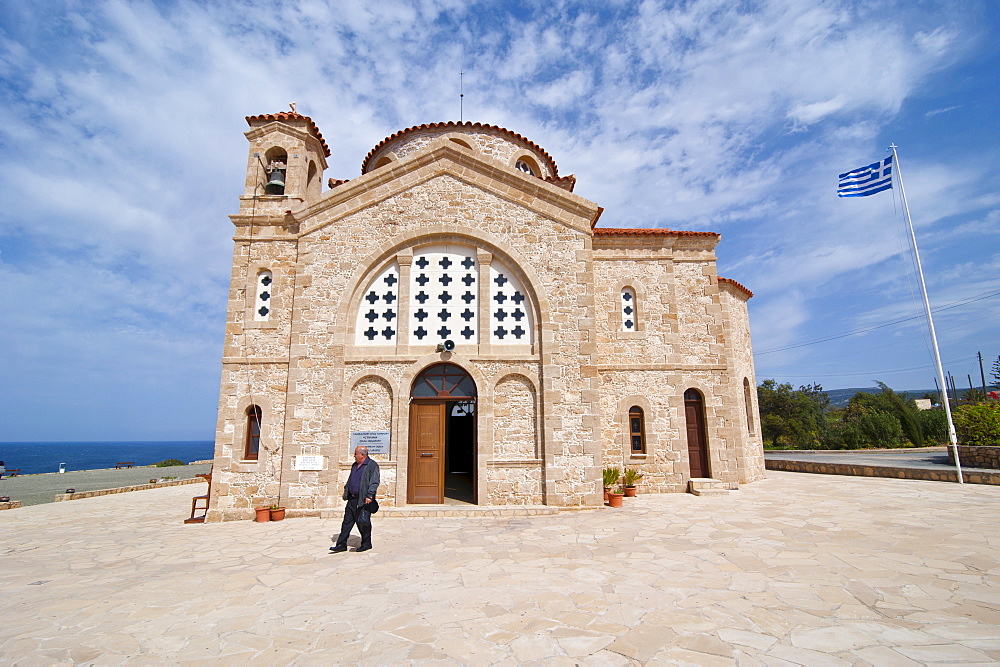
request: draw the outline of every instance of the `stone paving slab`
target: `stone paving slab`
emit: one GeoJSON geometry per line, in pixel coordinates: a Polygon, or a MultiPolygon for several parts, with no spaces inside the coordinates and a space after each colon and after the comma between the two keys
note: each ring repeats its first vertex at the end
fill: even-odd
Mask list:
{"type": "Polygon", "coordinates": [[[0,514],[0,662],[7,664],[388,664],[392,663],[612,665],[653,664],[839,665],[994,664],[1000,660],[999,488],[989,486],[770,472],[768,478],[720,498],[667,493],[628,499],[624,507],[524,517],[375,519],[373,551],[327,554],[338,519],[305,518],[258,524],[249,521],[185,526],[192,487],[174,487],[22,508],[0,514]]]}

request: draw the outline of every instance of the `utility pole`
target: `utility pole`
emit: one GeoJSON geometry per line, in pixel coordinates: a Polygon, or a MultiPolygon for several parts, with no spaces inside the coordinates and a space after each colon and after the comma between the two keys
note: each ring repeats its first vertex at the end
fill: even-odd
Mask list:
{"type": "Polygon", "coordinates": [[[982,355],[981,352],[977,352],[981,375],[982,388],[984,400],[986,396],[986,386],[982,355]]]}

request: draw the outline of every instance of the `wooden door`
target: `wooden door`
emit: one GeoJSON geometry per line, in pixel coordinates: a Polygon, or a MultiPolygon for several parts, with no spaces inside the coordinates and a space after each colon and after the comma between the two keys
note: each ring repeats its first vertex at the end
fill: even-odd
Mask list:
{"type": "Polygon", "coordinates": [[[689,390],[685,395],[685,410],[687,442],[689,458],[690,474],[691,478],[708,478],[710,474],[707,458],[707,452],[703,405],[700,395],[689,390]]]}
{"type": "Polygon", "coordinates": [[[445,429],[446,402],[435,402],[412,402],[410,412],[409,463],[408,468],[408,502],[415,504],[426,503],[443,503],[444,479],[445,429]]]}

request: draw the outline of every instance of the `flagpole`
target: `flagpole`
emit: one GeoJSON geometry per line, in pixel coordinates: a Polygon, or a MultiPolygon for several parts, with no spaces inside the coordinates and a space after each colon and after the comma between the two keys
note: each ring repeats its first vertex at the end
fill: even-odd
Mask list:
{"type": "Polygon", "coordinates": [[[949,403],[947,389],[928,296],[914,230],[907,203],[904,189],[896,145],[892,144],[890,148],[893,154],[893,161],[895,165],[896,179],[899,185],[903,210],[906,217],[918,273],[936,366],[937,376],[941,383],[943,403],[948,425],[950,445],[952,449],[959,485],[964,483],[963,475],[957,447],[957,438],[949,403]]]}

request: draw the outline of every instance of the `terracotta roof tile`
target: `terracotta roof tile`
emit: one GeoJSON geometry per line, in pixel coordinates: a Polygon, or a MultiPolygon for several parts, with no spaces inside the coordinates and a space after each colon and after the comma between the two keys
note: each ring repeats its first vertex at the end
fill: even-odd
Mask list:
{"type": "Polygon", "coordinates": [[[298,120],[302,120],[306,121],[311,132],[318,139],[322,146],[326,157],[330,157],[331,153],[329,148],[318,128],[311,118],[294,112],[281,112],[274,114],[265,114],[246,117],[248,124],[252,125],[252,121],[264,121],[269,122],[273,121],[298,120]]]}
{"type": "Polygon", "coordinates": [[[480,130],[493,130],[525,143],[545,158],[550,167],[555,178],[558,178],[558,169],[552,157],[542,148],[525,137],[510,130],[498,126],[468,121],[462,122],[446,121],[448,122],[427,123],[401,130],[384,139],[369,152],[362,163],[362,173],[366,173],[372,158],[383,146],[407,134],[421,131],[442,129],[457,128],[480,130]]]}
{"type": "Polygon", "coordinates": [[[748,295],[748,298],[752,298],[754,293],[740,283],[734,280],[726,278],[720,277],[717,280],[721,283],[726,283],[734,286],[748,295]]]}
{"type": "Polygon", "coordinates": [[[546,182],[551,183],[570,192],[573,192],[576,182],[576,178],[573,174],[563,177],[547,177],[543,179],[546,182]]]}

